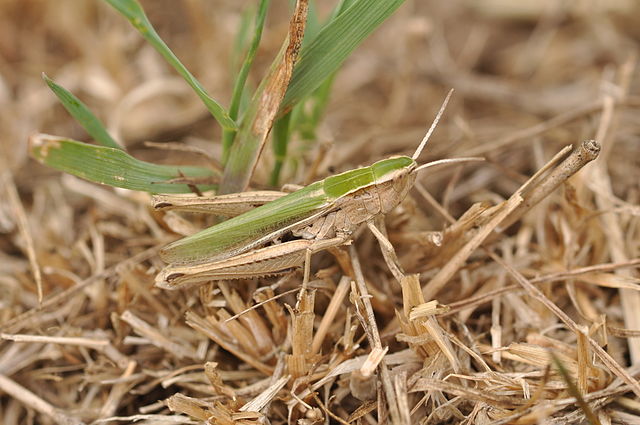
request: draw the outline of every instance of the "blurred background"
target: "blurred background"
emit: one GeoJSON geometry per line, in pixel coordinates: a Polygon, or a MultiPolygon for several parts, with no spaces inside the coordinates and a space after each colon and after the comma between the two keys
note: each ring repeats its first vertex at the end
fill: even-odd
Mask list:
{"type": "MultiPolygon", "coordinates": [[[[447,115],[451,124],[437,133],[429,151],[432,157],[441,157],[452,152],[482,154],[496,152],[495,140],[544,120],[595,102],[623,64],[634,62],[639,32],[637,23],[638,3],[631,1],[514,1],[498,0],[437,2],[408,0],[395,15],[368,39],[345,64],[338,77],[320,134],[320,141],[335,144],[334,167],[349,166],[393,152],[407,151],[428,125],[436,108],[450,87],[456,90],[452,108],[447,115]],[[365,145],[367,158],[360,156],[365,145]]],[[[2,157],[23,183],[38,170],[32,163],[26,176],[19,173],[27,162],[26,142],[30,134],[37,131],[86,140],[83,130],[71,119],[40,78],[42,71],[78,96],[92,108],[121,142],[135,150],[144,141],[189,141],[217,155],[219,129],[192,92],[154,50],[118,14],[102,1],[3,0],[0,4],[0,100],[3,112],[0,119],[2,157]]],[[[188,0],[142,2],[160,35],[215,98],[227,105],[239,57],[233,50],[243,11],[252,2],[188,0]]],[[[254,86],[279,48],[288,23],[288,1],[274,1],[268,16],[267,26],[252,75],[254,86]]],[[[580,127],[566,127],[546,133],[545,147],[555,141],[564,145],[588,136],[591,129],[580,123],[580,127]]],[[[512,144],[515,150],[532,140],[523,139],[512,144]]],[[[321,2],[321,11],[328,11],[334,2],[321,2]]],[[[629,79],[629,93],[634,94],[635,79],[629,79]]],[[[149,152],[145,155],[163,156],[167,153],[149,152]]]]}

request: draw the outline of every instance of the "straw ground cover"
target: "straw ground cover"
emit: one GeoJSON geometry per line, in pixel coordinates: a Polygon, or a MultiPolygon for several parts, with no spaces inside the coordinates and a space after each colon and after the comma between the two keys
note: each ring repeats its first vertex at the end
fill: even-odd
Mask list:
{"type": "MultiPolygon", "coordinates": [[[[315,99],[287,118],[298,125],[296,132],[276,114],[272,136],[246,182],[225,164],[251,156],[233,152],[231,141],[244,130],[233,125],[238,117],[227,105],[246,111],[252,100],[233,88],[253,40],[255,17],[234,1],[144,2],[151,23],[207,93],[197,94],[132,27],[105,2],[7,0],[0,4],[1,185],[0,190],[0,422],[7,424],[46,423],[272,423],[633,423],[639,421],[640,301],[638,293],[640,172],[637,82],[637,6],[629,2],[404,2],[314,94],[315,99]],[[44,167],[28,157],[27,139],[38,131],[63,137],[35,136],[35,159],[49,158],[60,144],[76,150],[81,163],[106,154],[91,170],[117,156],[126,158],[139,173],[185,192],[210,189],[226,177],[229,191],[246,183],[259,190],[284,183],[301,185],[393,155],[412,153],[450,87],[457,90],[421,161],[480,155],[487,161],[425,171],[406,200],[385,218],[385,229],[406,276],[395,276],[386,265],[376,238],[365,227],[345,249],[315,255],[308,290],[301,294],[299,271],[276,278],[221,282],[174,292],[153,287],[154,277],[163,266],[156,253],[170,241],[210,224],[211,217],[152,210],[147,180],[136,180],[139,192],[102,186],[44,167]],[[108,136],[73,121],[40,77],[43,70],[56,83],[75,94],[104,123],[108,136]],[[68,139],[98,142],[89,149],[68,139]]],[[[292,11],[282,2],[272,2],[246,85],[251,94],[266,74],[278,81],[295,80],[296,68],[271,66],[283,47],[289,30],[292,11]]],[[[91,177],[116,186],[121,181],[106,170],[91,177]]],[[[274,110],[258,102],[252,116],[261,118],[274,110]]],[[[285,105],[297,98],[279,91],[285,105]]],[[[256,141],[268,141],[265,128],[256,141]]]]}

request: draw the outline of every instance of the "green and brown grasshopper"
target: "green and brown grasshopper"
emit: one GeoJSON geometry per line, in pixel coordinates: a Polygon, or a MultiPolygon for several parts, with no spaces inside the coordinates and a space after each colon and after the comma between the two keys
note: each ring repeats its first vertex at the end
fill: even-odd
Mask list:
{"type": "MultiPolygon", "coordinates": [[[[391,246],[373,224],[374,218],[388,213],[403,200],[413,185],[418,171],[428,166],[460,161],[465,159],[437,161],[419,166],[416,161],[439,120],[451,94],[450,92],[432,125],[412,157],[399,156],[381,160],[369,166],[344,172],[313,183],[292,193],[279,197],[272,192],[262,192],[219,196],[204,202],[223,206],[238,205],[244,199],[257,203],[276,197],[263,205],[168,245],[161,252],[161,258],[169,264],[157,276],[155,285],[168,289],[175,289],[191,283],[219,280],[263,277],[285,273],[305,264],[305,281],[308,277],[309,260],[312,253],[346,244],[362,224],[366,222],[382,243],[383,250],[391,246]]],[[[208,209],[201,199],[188,202],[182,202],[182,206],[191,211],[208,209]]],[[[166,197],[156,198],[156,207],[165,207],[173,203],[166,197]]]]}

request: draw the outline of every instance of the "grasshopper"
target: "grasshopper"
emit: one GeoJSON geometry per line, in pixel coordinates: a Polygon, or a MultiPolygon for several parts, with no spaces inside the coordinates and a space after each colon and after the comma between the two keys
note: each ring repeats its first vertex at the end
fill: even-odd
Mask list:
{"type": "MultiPolygon", "coordinates": [[[[310,258],[313,253],[348,243],[358,228],[366,222],[382,244],[384,254],[394,249],[373,223],[374,219],[388,213],[403,200],[413,186],[418,170],[445,162],[457,162],[465,159],[437,161],[419,166],[416,161],[439,120],[450,97],[450,92],[424,138],[412,156],[399,156],[381,160],[369,166],[355,169],[325,178],[287,195],[278,197],[268,193],[265,199],[258,194],[252,198],[270,200],[269,195],[277,198],[258,207],[167,245],[159,254],[168,265],[156,276],[156,286],[168,289],[176,289],[188,284],[217,280],[263,277],[282,274],[305,264],[305,283],[308,279],[310,258]]],[[[183,201],[181,205],[192,211],[209,208],[197,200],[183,201]]],[[[221,201],[223,207],[231,203],[236,205],[240,194],[213,198],[221,201]]],[[[156,198],[156,207],[163,208],[177,206],[167,197],[156,198]]]]}

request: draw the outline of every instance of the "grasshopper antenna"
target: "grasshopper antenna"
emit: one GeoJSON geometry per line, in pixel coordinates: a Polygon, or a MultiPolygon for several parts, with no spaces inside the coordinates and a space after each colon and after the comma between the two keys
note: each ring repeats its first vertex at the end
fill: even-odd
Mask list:
{"type": "Polygon", "coordinates": [[[461,157],[459,158],[455,158],[438,160],[423,164],[416,168],[415,172],[421,171],[420,170],[436,166],[464,163],[473,162],[481,162],[486,160],[482,157],[461,157]]]}
{"type": "Polygon", "coordinates": [[[439,110],[437,114],[428,131],[422,140],[412,157],[414,161],[418,158],[432,134],[436,127],[446,108],[454,89],[451,89],[448,93],[439,110]]]}

